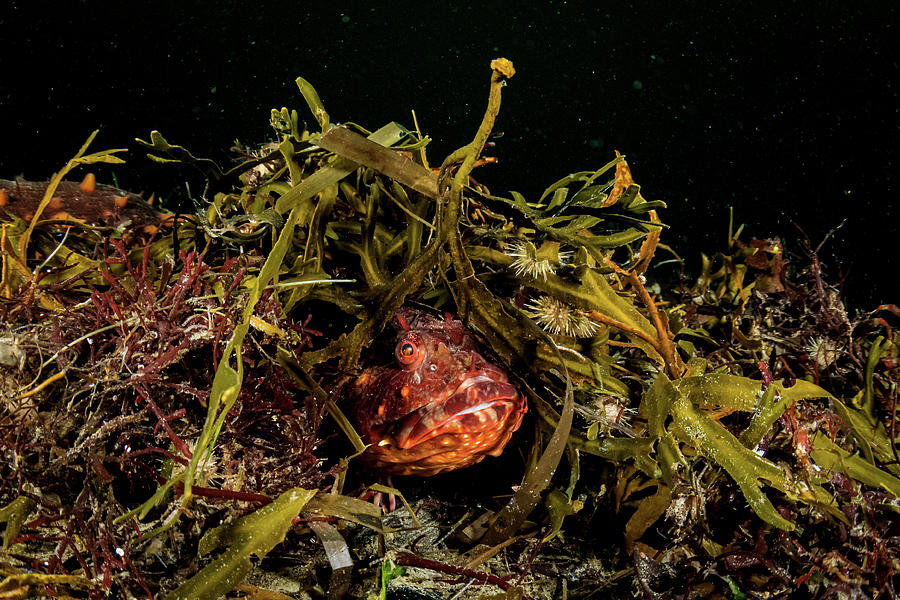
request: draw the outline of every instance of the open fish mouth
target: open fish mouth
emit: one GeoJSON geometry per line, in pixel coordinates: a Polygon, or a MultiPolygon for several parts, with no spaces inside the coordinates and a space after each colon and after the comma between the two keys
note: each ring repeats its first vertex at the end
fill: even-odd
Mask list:
{"type": "Polygon", "coordinates": [[[430,403],[403,417],[391,437],[393,443],[400,449],[407,450],[433,439],[444,436],[441,445],[447,451],[453,450],[491,454],[501,437],[503,445],[517,426],[521,415],[517,415],[523,402],[516,388],[506,381],[499,381],[484,375],[473,375],[463,380],[457,388],[445,401],[430,403]],[[508,423],[511,416],[516,423],[508,423]]]}

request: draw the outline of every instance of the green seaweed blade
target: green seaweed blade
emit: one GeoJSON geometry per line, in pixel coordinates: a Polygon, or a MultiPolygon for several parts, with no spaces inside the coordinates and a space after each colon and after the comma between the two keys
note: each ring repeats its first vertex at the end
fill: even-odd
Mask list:
{"type": "Polygon", "coordinates": [[[316,494],[316,490],[294,488],[283,493],[272,503],[231,523],[215,528],[203,536],[198,547],[198,555],[206,554],[219,547],[228,545],[224,553],[166,596],[166,600],[212,600],[232,590],[252,569],[251,554],[261,558],[283,540],[294,519],[307,502],[316,494]]]}

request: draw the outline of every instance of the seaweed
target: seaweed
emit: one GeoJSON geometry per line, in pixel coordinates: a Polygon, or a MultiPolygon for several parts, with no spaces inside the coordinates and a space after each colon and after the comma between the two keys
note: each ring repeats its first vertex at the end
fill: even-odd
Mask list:
{"type": "Polygon", "coordinates": [[[336,126],[311,82],[296,80],[319,131],[307,131],[296,110],[274,108],[269,116],[276,140],[256,148],[237,145],[238,163],[226,168],[153,132],[138,144],[163,168],[195,168],[207,182],[194,214],[168,220],[134,246],[121,230],[40,219],[64,175],[83,164],[120,163],[119,150],[85,154],[96,132],[54,178],[30,222],[12,217],[2,224],[0,403],[0,521],[5,522],[0,589],[7,595],[214,597],[241,589],[277,589],[272,580],[293,557],[285,539],[301,547],[296,585],[335,597],[388,597],[410,586],[439,587],[445,577],[499,588],[503,597],[681,596],[853,592],[888,597],[894,593],[897,528],[892,517],[900,491],[896,415],[900,310],[890,304],[850,319],[817,256],[820,250],[804,238],[794,258],[781,240],[743,240],[730,224],[727,249],[703,260],[698,278],[665,279],[663,201],[646,199],[619,151],[599,168],[557,177],[535,201],[513,191],[498,196],[470,176],[484,164],[504,88],[516,73],[510,61],[492,61],[487,108],[474,137],[431,170],[427,135],[393,121],[373,131],[350,122],[336,126]],[[503,477],[474,475],[479,486],[516,488],[504,499],[478,498],[478,486],[398,482],[387,485],[358,466],[365,445],[348,419],[341,391],[399,308],[410,301],[457,314],[512,374],[535,416],[506,450],[503,477]],[[388,515],[365,497],[397,493],[404,507],[388,515]]]}
{"type": "Polygon", "coordinates": [[[196,574],[166,596],[167,600],[188,599],[214,599],[231,590],[240,583],[253,566],[250,560],[252,554],[261,559],[275,546],[282,541],[290,528],[292,521],[303,507],[316,492],[312,490],[293,489],[285,492],[277,499],[265,507],[225,525],[210,530],[201,538],[197,551],[200,556],[208,554],[219,546],[228,544],[228,549],[196,574]]]}

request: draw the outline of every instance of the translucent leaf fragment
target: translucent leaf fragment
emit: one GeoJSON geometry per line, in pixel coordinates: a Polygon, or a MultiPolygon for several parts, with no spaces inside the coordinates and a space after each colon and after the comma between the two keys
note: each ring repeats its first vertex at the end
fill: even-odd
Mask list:
{"type": "Polygon", "coordinates": [[[305,508],[304,514],[314,517],[336,517],[368,527],[382,534],[392,532],[392,529],[383,525],[381,517],[381,509],[373,503],[347,496],[335,494],[322,494],[311,500],[305,508]]]}

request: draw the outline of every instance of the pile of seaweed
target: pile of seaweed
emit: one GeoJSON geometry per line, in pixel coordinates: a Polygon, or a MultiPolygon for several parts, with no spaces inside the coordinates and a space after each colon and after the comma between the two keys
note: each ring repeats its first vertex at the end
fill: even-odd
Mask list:
{"type": "Polygon", "coordinates": [[[432,170],[425,155],[430,138],[392,122],[373,132],[353,123],[334,126],[311,84],[296,80],[319,129],[307,132],[295,110],[271,111],[276,142],[257,148],[239,148],[241,159],[229,169],[169,142],[156,131],[140,145],[165,168],[196,167],[207,182],[195,214],[161,216],[160,226],[136,236],[127,223],[101,225],[67,219],[40,220],[66,174],[87,164],[122,163],[121,150],[87,153],[90,140],[51,180],[29,221],[3,212],[0,293],[0,521],[5,523],[0,561],[0,597],[299,598],[593,598],[635,596],[664,598],[809,596],[851,598],[894,598],[898,565],[900,474],[895,437],[900,358],[899,309],[891,304],[850,319],[808,239],[791,259],[780,240],[740,240],[740,230],[729,233],[727,249],[704,261],[700,277],[671,277],[682,261],[661,242],[663,202],[645,200],[620,154],[597,170],[570,173],[535,199],[494,195],[470,177],[489,140],[512,64],[500,58],[493,62],[487,112],[473,140],[432,170]],[[530,404],[529,416],[502,456],[458,473],[384,483],[355,460],[365,449],[336,390],[356,373],[361,356],[408,301],[459,315],[511,374],[530,404]],[[385,516],[371,494],[397,493],[401,507],[385,516]]]}

